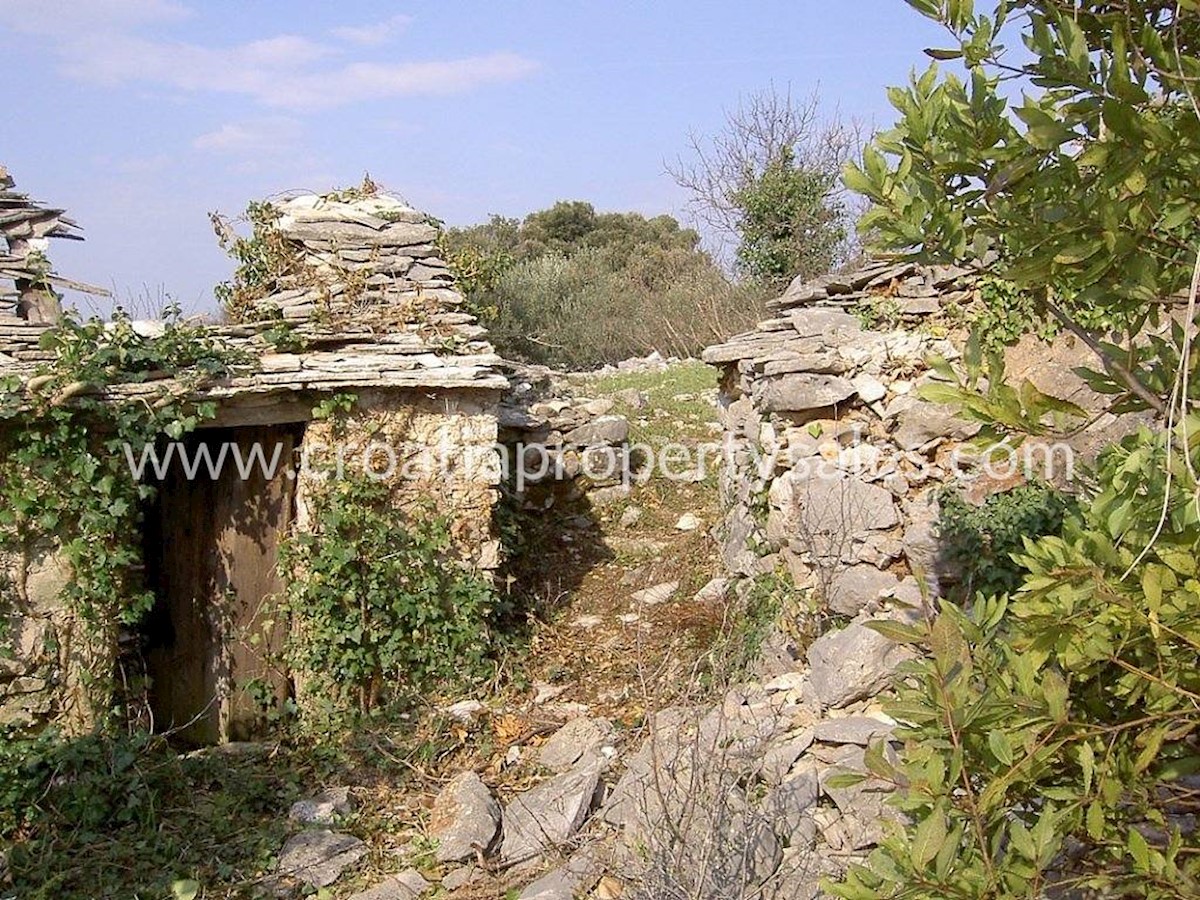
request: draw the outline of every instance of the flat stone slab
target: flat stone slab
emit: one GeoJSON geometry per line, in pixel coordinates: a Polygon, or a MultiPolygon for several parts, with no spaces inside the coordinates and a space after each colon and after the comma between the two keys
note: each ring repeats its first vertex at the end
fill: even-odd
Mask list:
{"type": "Polygon", "coordinates": [[[577,832],[589,815],[598,787],[602,764],[595,760],[589,760],[575,770],[547,781],[527,792],[514,797],[504,811],[501,856],[507,865],[535,858],[552,848],[563,844],[577,832]]]}
{"type": "Polygon", "coordinates": [[[597,751],[612,738],[612,726],[608,721],[601,719],[577,718],[567,723],[554,734],[539,750],[538,761],[543,767],[555,772],[566,772],[588,753],[597,751]]]}
{"type": "Polygon", "coordinates": [[[640,605],[652,606],[661,604],[671,599],[677,592],[680,586],[679,582],[663,583],[631,594],[631,601],[635,606],[640,605]]]}
{"type": "Polygon", "coordinates": [[[438,843],[435,855],[438,862],[445,863],[475,859],[477,853],[486,854],[497,836],[501,821],[501,810],[491,791],[474,772],[465,772],[452,779],[438,795],[433,804],[429,833],[438,843]]]}
{"type": "Polygon", "coordinates": [[[352,895],[348,900],[415,900],[429,891],[432,887],[416,869],[410,869],[390,877],[369,889],[352,895]]]}
{"type": "Polygon", "coordinates": [[[361,859],[367,852],[364,842],[353,836],[322,829],[302,832],[289,838],[281,852],[279,862],[279,874],[292,876],[316,888],[326,887],[334,883],[346,869],[361,859]]]}
{"type": "Polygon", "coordinates": [[[837,744],[851,744],[867,746],[881,739],[890,738],[895,726],[870,716],[854,716],[845,718],[827,719],[817,723],[813,728],[815,740],[826,743],[837,744]]]}

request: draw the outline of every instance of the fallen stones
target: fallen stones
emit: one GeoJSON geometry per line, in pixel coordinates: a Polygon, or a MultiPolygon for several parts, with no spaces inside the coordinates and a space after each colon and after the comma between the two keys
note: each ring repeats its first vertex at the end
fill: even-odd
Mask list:
{"type": "Polygon", "coordinates": [[[349,798],[349,788],[339,787],[329,789],[312,798],[299,801],[293,804],[289,812],[289,819],[304,824],[330,825],[351,812],[352,808],[349,798]]]}
{"type": "Polygon", "coordinates": [[[824,635],[812,644],[807,653],[807,659],[810,667],[809,680],[817,698],[824,707],[837,708],[871,695],[885,686],[896,668],[909,654],[906,649],[861,623],[855,623],[842,630],[824,635]]]}
{"type": "Polygon", "coordinates": [[[440,711],[449,716],[460,721],[467,722],[471,721],[483,713],[486,708],[482,702],[476,700],[468,699],[443,707],[440,711]]]}
{"type": "Polygon", "coordinates": [[[519,896],[519,900],[571,900],[584,895],[601,879],[603,869],[593,857],[585,851],[573,856],[566,864],[547,873],[526,887],[519,896]]]}
{"type": "Polygon", "coordinates": [[[503,814],[503,838],[500,851],[502,860],[509,865],[538,857],[550,849],[563,844],[577,832],[591,812],[604,764],[594,759],[585,759],[583,763],[568,773],[555,777],[512,799],[503,814]]]}
{"type": "Polygon", "coordinates": [[[717,603],[725,599],[730,587],[730,579],[723,577],[715,577],[705,584],[694,596],[694,601],[701,604],[708,604],[717,603]]]}
{"type": "Polygon", "coordinates": [[[622,416],[610,415],[600,417],[567,433],[564,437],[564,444],[585,447],[601,445],[612,446],[622,444],[629,438],[629,422],[622,416]]]}
{"type": "Polygon", "coordinates": [[[538,763],[545,768],[558,773],[568,771],[587,755],[597,753],[612,740],[612,725],[605,719],[577,718],[567,723],[554,734],[540,749],[538,755],[538,763]]]}
{"type": "Polygon", "coordinates": [[[432,889],[432,885],[415,869],[409,869],[396,875],[390,876],[368,890],[351,895],[350,900],[415,900],[432,889]]]}
{"type": "Polygon", "coordinates": [[[477,854],[486,854],[495,840],[501,824],[501,809],[490,791],[475,772],[465,772],[452,779],[442,790],[434,801],[429,828],[430,835],[438,842],[434,857],[441,863],[463,861],[476,858],[477,854]]]}
{"type": "Polygon", "coordinates": [[[631,594],[631,602],[636,606],[652,606],[659,605],[668,601],[679,591],[680,582],[671,582],[657,585],[631,594]]]}
{"type": "Polygon", "coordinates": [[[353,836],[322,829],[301,832],[288,839],[280,854],[278,869],[280,874],[293,877],[315,888],[327,887],[335,882],[347,868],[359,861],[367,852],[364,842],[353,836]]]}

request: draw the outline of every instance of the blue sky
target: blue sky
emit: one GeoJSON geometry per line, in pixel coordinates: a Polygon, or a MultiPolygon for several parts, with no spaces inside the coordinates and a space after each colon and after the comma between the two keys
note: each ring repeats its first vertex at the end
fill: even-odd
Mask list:
{"type": "Polygon", "coordinates": [[[212,237],[207,211],[238,212],[252,199],[291,189],[323,190],[360,181],[363,172],[451,225],[480,221],[492,212],[518,216],[561,199],[588,199],[601,209],[684,214],[685,199],[663,168],[687,147],[689,132],[711,133],[740,97],[771,85],[803,95],[819,88],[825,108],[882,127],[893,121],[883,90],[923,64],[922,47],[945,43],[942,33],[899,0],[752,2],[527,0],[423,3],[196,0],[0,0],[0,67],[7,115],[0,131],[0,156],[24,191],[69,210],[85,229],[85,244],[55,243],[50,255],[62,273],[113,288],[119,298],[167,291],[191,310],[211,308],[211,287],[232,269],[212,237]]]}

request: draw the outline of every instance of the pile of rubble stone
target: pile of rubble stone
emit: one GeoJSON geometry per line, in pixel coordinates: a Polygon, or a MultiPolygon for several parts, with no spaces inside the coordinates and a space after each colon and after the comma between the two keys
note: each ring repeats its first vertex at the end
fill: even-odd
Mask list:
{"type": "Polygon", "coordinates": [[[462,310],[464,299],[454,287],[453,275],[437,250],[438,229],[428,216],[396,197],[374,190],[344,194],[303,194],[272,202],[272,236],[283,244],[273,251],[289,262],[250,311],[235,311],[244,319],[275,309],[287,320],[332,319],[366,322],[380,318],[403,323],[420,316],[446,336],[474,340],[484,335],[474,317],[462,310]]]}

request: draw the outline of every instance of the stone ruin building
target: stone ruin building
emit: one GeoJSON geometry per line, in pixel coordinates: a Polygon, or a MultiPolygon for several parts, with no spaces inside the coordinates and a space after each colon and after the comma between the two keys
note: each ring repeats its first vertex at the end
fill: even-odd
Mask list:
{"type": "MultiPolygon", "coordinates": [[[[920,387],[942,379],[928,364],[935,357],[953,361],[961,357],[953,312],[978,301],[982,270],[878,261],[851,272],[796,283],[768,306],[773,318],[704,352],[703,359],[721,372],[719,412],[734,463],[722,472],[723,503],[728,513],[721,529],[725,564],[731,573],[747,577],[780,564],[799,586],[817,584],[836,614],[855,617],[890,595],[919,603],[923,586],[935,596],[956,578],[942,557],[936,536],[937,493],[959,476],[974,503],[1016,486],[1024,477],[993,478],[971,462],[979,457],[966,446],[981,426],[955,416],[948,407],[920,398],[920,387]],[[890,327],[866,327],[861,311],[887,306],[890,327]]],[[[1026,379],[1046,393],[1074,403],[1095,417],[1065,443],[1081,462],[1134,429],[1142,417],[1107,413],[1108,399],[1092,390],[1075,369],[1095,365],[1090,349],[1064,333],[1048,344],[1029,337],[1006,353],[1006,376],[1015,385],[1026,379]]]]}
{"type": "MultiPolygon", "coordinates": [[[[435,246],[437,229],[426,216],[395,198],[370,190],[347,195],[298,195],[272,203],[276,239],[293,264],[240,312],[238,324],[213,325],[211,334],[250,354],[255,362],[237,375],[200,386],[192,399],[217,403],[217,416],[186,439],[191,448],[283,446],[285,463],[269,481],[257,468],[248,481],[227,465],[218,479],[189,479],[174,465],[144,515],[145,572],[158,603],[146,620],[152,709],[157,729],[188,727],[183,737],[199,743],[247,737],[256,713],[246,687],[264,678],[281,697],[290,689],[286,677],[266,664],[282,641],[284,624],[276,624],[263,644],[244,638],[272,616],[271,599],[282,587],[276,564],[280,541],[289,529],[308,529],[308,498],[321,471],[300,470],[298,461],[339,446],[351,462],[361,458],[370,442],[384,442],[403,455],[434,447],[449,461],[443,472],[422,468],[389,480],[397,505],[431,502],[450,519],[457,547],[482,571],[496,567],[499,547],[491,520],[501,472],[497,460],[498,404],[508,384],[486,335],[467,311],[435,246]],[[358,399],[336,436],[329,419],[313,419],[314,406],[341,393],[358,399]],[[281,319],[290,325],[286,347],[268,338],[281,319]]],[[[52,541],[20,559],[6,558],[0,585],[8,620],[8,651],[0,660],[0,721],[33,724],[54,721],[71,733],[88,729],[99,713],[86,688],[86,671],[115,665],[116,645],[78,649],[76,623],[60,598],[72,575],[52,541]]],[[[0,377],[16,375],[26,383],[50,357],[38,342],[60,313],[53,286],[78,286],[48,271],[40,242],[48,237],[77,237],[71,221],[16,194],[5,172],[0,192],[0,230],[8,241],[0,276],[12,282],[14,306],[0,318],[0,377]]],[[[114,399],[161,396],[162,380],[103,388],[114,399]]],[[[162,324],[140,321],[134,327],[149,335],[162,324]]]]}

